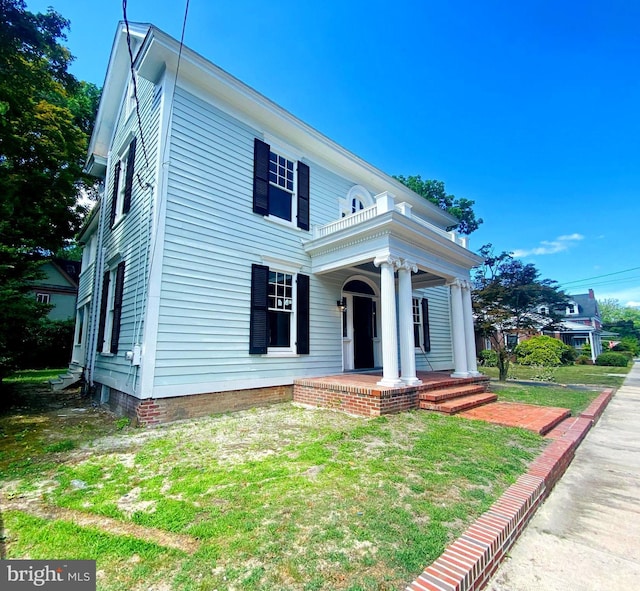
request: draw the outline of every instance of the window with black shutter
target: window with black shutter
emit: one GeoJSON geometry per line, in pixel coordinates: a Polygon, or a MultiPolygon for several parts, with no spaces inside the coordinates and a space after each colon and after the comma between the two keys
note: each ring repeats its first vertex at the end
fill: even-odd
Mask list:
{"type": "Polygon", "coordinates": [[[255,137],[254,144],[254,174],[253,197],[253,211],[261,215],[272,216],[291,222],[295,220],[298,227],[305,230],[309,230],[310,175],[308,165],[301,162],[296,162],[271,149],[270,145],[255,137]]]}
{"type": "Polygon", "coordinates": [[[114,354],[118,352],[118,347],[120,332],[122,308],[124,280],[125,266],[125,262],[121,261],[117,266],[115,274],[115,280],[114,297],[112,326],[110,344],[110,352],[114,354]]]}
{"type": "Polygon", "coordinates": [[[114,166],[114,172],[112,198],[110,217],[110,225],[112,226],[131,210],[132,200],[135,159],[137,141],[134,137],[114,166]]]}
{"type": "Polygon", "coordinates": [[[254,264],[252,270],[249,350],[250,354],[266,354],[270,352],[295,352],[302,354],[309,354],[309,276],[271,269],[267,266],[254,264]]]}
{"type": "Polygon", "coordinates": [[[100,313],[98,329],[97,346],[97,351],[103,351],[104,347],[105,330],[106,326],[107,308],[109,300],[110,282],[110,271],[106,271],[103,276],[102,292],[101,296],[100,313]]]}

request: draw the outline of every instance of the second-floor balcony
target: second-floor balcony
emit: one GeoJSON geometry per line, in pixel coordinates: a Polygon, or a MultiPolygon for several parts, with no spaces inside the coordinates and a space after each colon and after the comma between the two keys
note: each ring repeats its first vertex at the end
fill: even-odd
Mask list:
{"type": "Polygon", "coordinates": [[[382,255],[397,256],[414,261],[422,268],[444,277],[455,276],[477,264],[479,257],[468,250],[468,239],[454,231],[448,231],[431,223],[413,212],[410,204],[404,202],[396,203],[393,195],[386,192],[376,195],[374,205],[330,223],[313,228],[312,238],[304,243],[305,250],[311,256],[313,273],[323,273],[342,268],[362,265],[382,255]]]}

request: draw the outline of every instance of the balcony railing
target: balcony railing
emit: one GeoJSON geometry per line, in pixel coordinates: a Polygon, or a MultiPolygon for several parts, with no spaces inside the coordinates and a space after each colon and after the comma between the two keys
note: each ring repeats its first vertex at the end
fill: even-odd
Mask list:
{"type": "Polygon", "coordinates": [[[351,228],[385,213],[394,210],[411,219],[425,228],[448,239],[464,248],[468,248],[468,238],[465,236],[460,236],[457,232],[444,230],[419,217],[412,214],[412,206],[404,202],[395,205],[393,196],[386,192],[376,196],[376,202],[374,205],[330,223],[322,226],[314,226],[313,233],[314,238],[320,238],[325,237],[345,229],[351,228]]]}

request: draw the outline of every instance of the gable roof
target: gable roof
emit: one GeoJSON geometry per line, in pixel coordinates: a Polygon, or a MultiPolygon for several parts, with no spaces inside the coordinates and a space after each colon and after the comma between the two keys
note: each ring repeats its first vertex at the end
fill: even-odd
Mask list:
{"type": "Polygon", "coordinates": [[[569,299],[575,303],[578,307],[578,317],[587,317],[591,318],[596,317],[600,317],[597,301],[593,295],[593,291],[589,292],[591,293],[583,294],[570,295],[569,299]]]}

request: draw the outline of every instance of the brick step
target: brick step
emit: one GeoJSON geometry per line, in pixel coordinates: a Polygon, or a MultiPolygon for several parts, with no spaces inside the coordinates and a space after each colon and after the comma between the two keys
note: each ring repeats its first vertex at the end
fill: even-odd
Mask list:
{"type": "Polygon", "coordinates": [[[467,395],[443,401],[438,403],[422,400],[419,403],[419,409],[441,412],[447,414],[453,414],[492,402],[495,402],[498,398],[496,394],[489,392],[467,395]]]}
{"type": "Polygon", "coordinates": [[[490,382],[490,378],[486,376],[477,376],[479,377],[465,378],[453,378],[440,380],[436,380],[421,384],[419,390],[423,392],[456,386],[465,385],[480,385],[487,386],[490,382]]]}
{"type": "Polygon", "coordinates": [[[486,388],[484,384],[471,384],[467,385],[452,386],[436,390],[424,391],[419,392],[419,400],[430,402],[439,402],[450,399],[473,394],[485,392],[486,388]]]}

